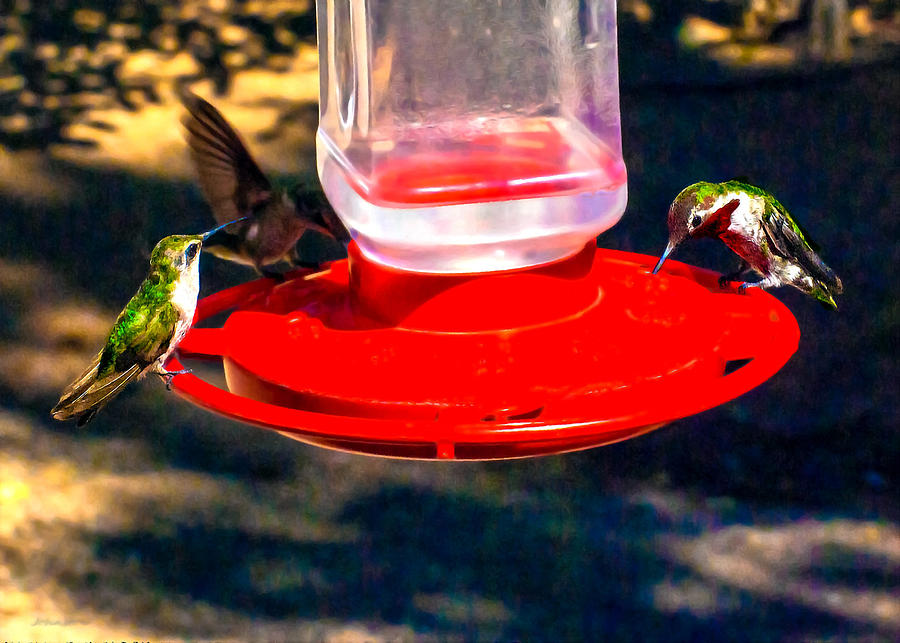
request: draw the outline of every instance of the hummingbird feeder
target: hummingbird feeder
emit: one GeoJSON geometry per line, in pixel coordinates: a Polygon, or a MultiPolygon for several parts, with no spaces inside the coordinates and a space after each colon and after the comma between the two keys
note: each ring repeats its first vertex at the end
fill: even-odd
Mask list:
{"type": "Polygon", "coordinates": [[[199,302],[195,323],[231,311],[221,328],[194,327],[179,346],[178,356],[222,360],[227,391],[190,374],[176,376],[172,387],[182,396],[207,409],[320,446],[375,455],[423,459],[498,459],[566,452],[617,442],[723,403],[761,384],[779,370],[798,347],[799,329],[791,313],[771,295],[758,290],[743,295],[719,287],[717,274],[670,260],[658,275],[650,275],[657,257],[596,248],[595,237],[619,221],[626,204],[626,173],[621,153],[614,0],[523,0],[513,3],[468,0],[453,5],[422,0],[363,3],[348,0],[318,0],[317,14],[320,73],[320,122],[317,137],[318,171],[325,193],[353,237],[346,260],[332,262],[319,272],[295,271],[280,285],[265,278],[210,295],[199,302]],[[751,333],[761,341],[740,341],[751,333]]]}

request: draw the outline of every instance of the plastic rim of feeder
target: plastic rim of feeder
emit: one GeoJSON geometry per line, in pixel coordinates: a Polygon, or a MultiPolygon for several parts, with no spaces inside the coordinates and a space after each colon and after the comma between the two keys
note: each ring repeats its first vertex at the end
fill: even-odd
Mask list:
{"type": "MultiPolygon", "coordinates": [[[[658,275],[649,274],[657,257],[594,248],[593,242],[567,260],[527,270],[471,275],[435,275],[397,271],[366,259],[352,243],[348,257],[316,273],[294,273],[281,285],[264,278],[213,294],[199,302],[195,324],[232,309],[222,328],[192,328],[177,350],[180,357],[222,360],[228,391],[187,373],[173,379],[173,390],[195,404],[234,419],[271,429],[310,444],[359,453],[405,458],[457,460],[500,459],[560,453],[617,442],[724,403],[756,387],[777,372],[797,349],[800,332],[794,316],[774,297],[756,288],[742,295],[718,285],[718,274],[670,260],[658,275]]],[[[182,365],[173,357],[167,368],[177,371],[182,365]]]]}

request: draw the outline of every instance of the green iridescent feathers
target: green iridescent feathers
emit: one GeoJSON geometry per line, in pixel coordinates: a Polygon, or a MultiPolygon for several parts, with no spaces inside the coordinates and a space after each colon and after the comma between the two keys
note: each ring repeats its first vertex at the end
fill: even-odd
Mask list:
{"type": "Polygon", "coordinates": [[[179,316],[178,312],[168,299],[168,292],[163,284],[148,284],[148,279],[118,318],[101,353],[98,374],[101,378],[114,370],[122,370],[132,363],[136,363],[145,367],[157,359],[165,350],[174,333],[179,316]]]}
{"type": "Polygon", "coordinates": [[[85,371],[64,390],[58,403],[50,413],[57,420],[76,419],[79,426],[89,422],[99,410],[129,383],[140,376],[166,352],[173,338],[181,314],[172,302],[172,297],[181,276],[196,259],[202,239],[201,235],[179,235],[165,238],[158,243],[151,255],[149,274],[118,317],[102,349],[85,371]],[[194,253],[188,251],[191,245],[197,243],[194,253]]]}

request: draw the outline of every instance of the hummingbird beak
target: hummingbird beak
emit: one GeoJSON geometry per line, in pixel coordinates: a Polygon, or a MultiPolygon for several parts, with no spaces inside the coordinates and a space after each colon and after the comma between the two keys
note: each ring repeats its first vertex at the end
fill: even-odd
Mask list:
{"type": "Polygon", "coordinates": [[[246,220],[250,218],[249,215],[223,224],[222,224],[206,232],[201,235],[203,241],[206,241],[216,233],[228,226],[246,220]]]}
{"type": "Polygon", "coordinates": [[[669,241],[661,257],[653,270],[651,274],[656,274],[661,268],[666,259],[671,253],[675,249],[676,244],[671,241],[669,241]]]}

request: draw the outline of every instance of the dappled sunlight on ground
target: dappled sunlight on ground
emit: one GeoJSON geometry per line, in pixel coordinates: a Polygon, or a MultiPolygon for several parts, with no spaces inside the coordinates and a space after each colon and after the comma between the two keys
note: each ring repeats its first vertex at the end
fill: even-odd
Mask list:
{"type": "MultiPolygon", "coordinates": [[[[687,610],[703,616],[737,611],[743,605],[737,593],[744,592],[759,599],[801,605],[835,617],[861,622],[887,632],[900,628],[900,595],[897,584],[900,571],[900,530],[892,523],[853,520],[805,518],[782,523],[787,516],[767,516],[767,524],[759,526],[740,524],[708,529],[700,536],[667,535],[660,538],[661,552],[692,571],[678,580],[668,579],[654,587],[655,604],[663,611],[687,610]],[[875,579],[877,589],[864,588],[875,579]]],[[[711,503],[686,503],[683,497],[652,492],[636,495],[666,508],[693,504],[691,521],[704,514],[708,524],[716,524],[716,513],[710,511],[711,503]]]]}
{"type": "Polygon", "coordinates": [[[727,43],[711,47],[708,53],[713,60],[723,63],[737,65],[748,68],[761,68],[765,69],[778,68],[786,68],[795,63],[797,58],[794,50],[788,47],[778,45],[762,44],[742,45],[735,43],[727,43]]]}
{"type": "MultiPolygon", "coordinates": [[[[895,631],[900,603],[895,584],[900,558],[900,531],[892,524],[842,518],[792,519],[790,508],[768,510],[761,526],[732,522],[751,507],[732,498],[699,498],[649,484],[626,494],[591,492],[577,473],[590,463],[585,454],[516,465],[440,465],[386,461],[282,444],[295,452],[295,473],[271,478],[227,475],[163,465],[153,444],[139,437],[89,436],[53,431],[29,413],[0,410],[0,569],[5,635],[14,639],[99,638],[240,638],[353,641],[505,638],[505,633],[533,631],[575,633],[568,618],[593,610],[603,623],[624,609],[646,612],[645,625],[631,630],[657,636],[672,627],[673,639],[708,633],[704,626],[751,611],[756,632],[779,631],[794,614],[800,621],[796,636],[821,632],[813,623],[852,621],[872,634],[895,631]]],[[[185,422],[214,429],[216,421],[179,403],[168,410],[166,425],[151,430],[172,432],[185,422]]],[[[121,424],[120,407],[108,413],[121,424]]]]}
{"type": "MultiPolygon", "coordinates": [[[[355,541],[355,530],[332,524],[324,507],[290,484],[262,496],[254,485],[205,474],[175,469],[146,470],[150,455],[140,441],[120,439],[88,440],[48,433],[26,415],[0,411],[0,504],[4,518],[0,527],[0,564],[9,573],[0,576],[4,636],[14,638],[54,640],[59,637],[92,639],[113,637],[125,639],[180,636],[290,638],[342,640],[380,640],[405,638],[410,630],[387,625],[319,622],[315,619],[258,619],[150,586],[141,559],[139,539],[161,539],[168,544],[163,555],[178,558],[177,532],[199,529],[209,531],[209,547],[216,548],[215,533],[240,533],[252,550],[253,543],[286,541],[299,548],[355,541]],[[96,543],[134,541],[117,555],[107,558],[96,543]],[[292,511],[279,507],[289,494],[292,511]]],[[[262,554],[248,569],[247,590],[262,595],[316,583],[316,569],[302,570],[262,554]]],[[[185,574],[196,574],[199,582],[209,571],[202,561],[175,560],[185,574]]]]}
{"type": "MultiPolygon", "coordinates": [[[[153,61],[140,62],[139,68],[154,69],[154,82],[157,88],[157,100],[133,111],[112,107],[91,110],[76,118],[65,130],[67,138],[91,143],[85,147],[59,143],[51,147],[51,157],[77,163],[125,169],[141,175],[149,174],[173,179],[193,180],[193,170],[187,150],[180,120],[184,110],[176,96],[176,85],[183,72],[178,66],[155,67],[153,61]]],[[[315,49],[309,45],[300,47],[294,55],[286,59],[284,69],[251,69],[234,74],[231,93],[222,97],[215,96],[211,82],[202,80],[187,84],[192,90],[212,101],[247,141],[252,152],[269,172],[296,173],[302,155],[311,159],[316,124],[315,120],[305,123],[296,119],[284,123],[279,118],[288,107],[311,104],[314,111],[318,93],[318,73],[315,49]]],[[[147,57],[153,52],[136,52],[131,58],[147,57]]]]}

